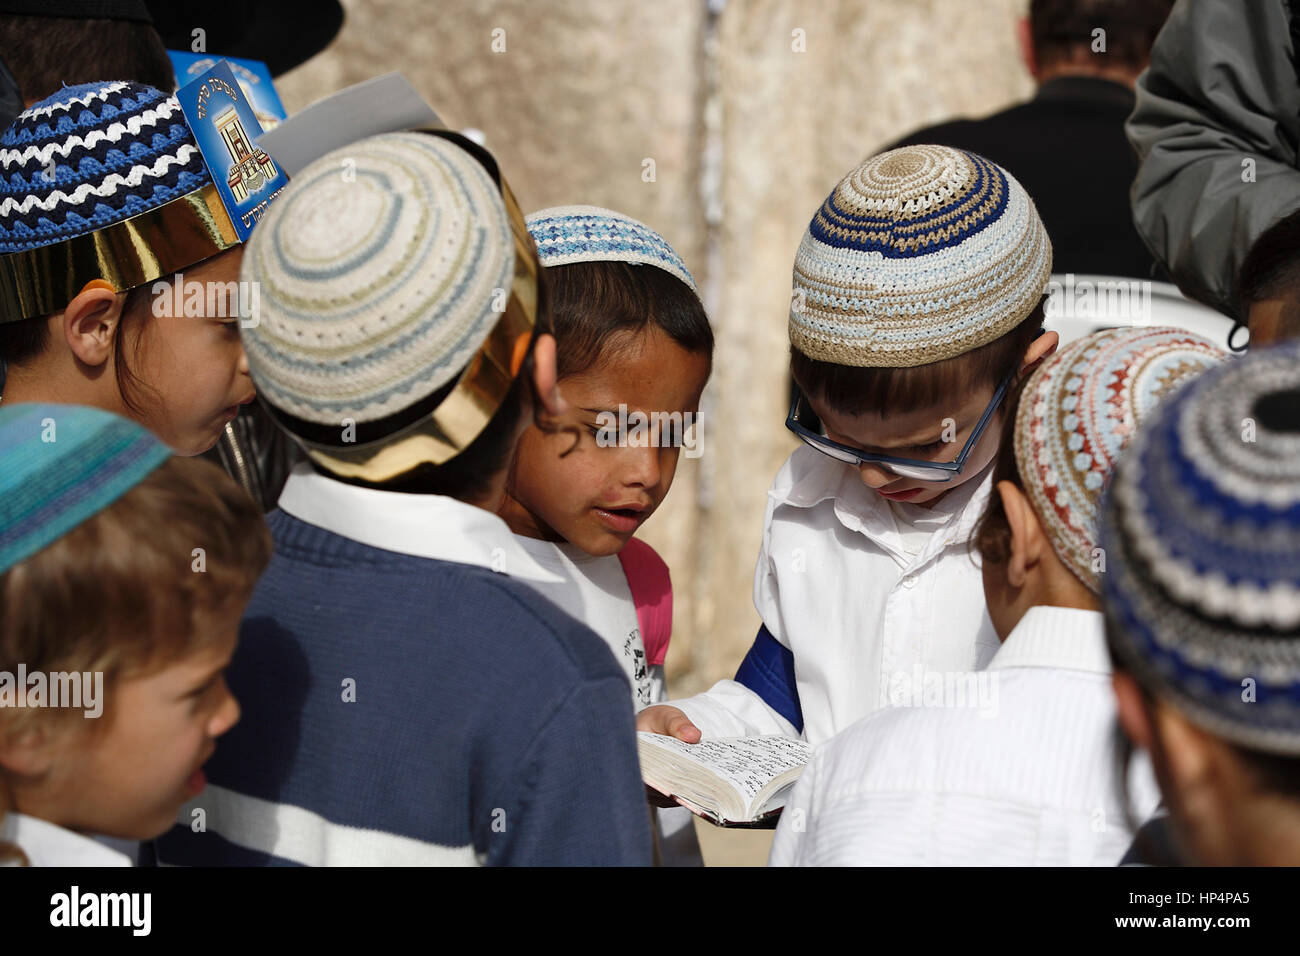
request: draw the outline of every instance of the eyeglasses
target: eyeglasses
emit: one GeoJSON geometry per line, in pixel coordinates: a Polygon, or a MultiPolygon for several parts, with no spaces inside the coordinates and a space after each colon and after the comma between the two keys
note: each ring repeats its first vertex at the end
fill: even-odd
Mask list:
{"type": "Polygon", "coordinates": [[[950,462],[933,462],[869,453],[834,441],[826,436],[821,422],[812,411],[798,387],[794,386],[792,402],[785,426],[814,449],[835,459],[856,466],[866,463],[876,464],[901,477],[934,482],[948,482],[960,473],[996,410],[1004,399],[1016,376],[1014,369],[1001,383],[958,456],[950,462]]]}

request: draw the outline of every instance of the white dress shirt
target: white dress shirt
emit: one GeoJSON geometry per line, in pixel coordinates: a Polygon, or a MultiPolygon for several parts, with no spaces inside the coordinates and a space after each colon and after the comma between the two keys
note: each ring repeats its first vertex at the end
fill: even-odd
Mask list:
{"type": "Polygon", "coordinates": [[[278,500],[279,508],[300,520],[365,545],[412,556],[473,565],[533,583],[560,584],[564,578],[543,568],[520,544],[505,522],[492,512],[447,496],[403,493],[361,487],[329,478],[315,471],[309,463],[301,462],[292,469],[278,500]]]}
{"type": "Polygon", "coordinates": [[[132,857],[113,849],[94,838],[65,829],[45,820],[16,812],[7,812],[0,821],[0,840],[17,845],[26,855],[31,866],[128,867],[133,865],[132,857]]]}
{"type": "Polygon", "coordinates": [[[788,735],[818,744],[886,704],[891,683],[917,672],[965,672],[985,666],[999,645],[986,609],[980,572],[967,546],[988,497],[992,466],[955,488],[929,508],[889,501],[864,485],[857,469],[802,445],[790,455],[769,490],[762,545],[755,572],[754,601],[762,621],[776,640],[792,652],[803,721],[802,733],[751,689],[732,680],[721,681],[702,694],[673,702],[708,736],[788,735]]]}
{"type": "MultiPolygon", "coordinates": [[[[783,811],[769,862],[773,865],[1117,865],[1133,838],[1118,786],[1118,729],[1101,613],[1036,605],[1025,614],[985,672],[970,676],[966,698],[978,706],[891,706],[868,717],[818,749],[783,811]],[[969,692],[976,678],[985,682],[978,694],[969,692]]],[[[1148,761],[1136,759],[1130,774],[1132,810],[1137,821],[1148,819],[1160,799],[1148,761]]],[[[900,694],[905,704],[924,703],[900,694]]]]}

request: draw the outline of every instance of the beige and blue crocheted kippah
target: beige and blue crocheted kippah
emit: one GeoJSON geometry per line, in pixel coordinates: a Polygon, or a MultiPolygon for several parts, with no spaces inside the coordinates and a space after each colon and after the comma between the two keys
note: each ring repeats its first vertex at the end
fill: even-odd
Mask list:
{"type": "Polygon", "coordinates": [[[460,373],[501,317],[500,306],[512,286],[515,253],[510,223],[500,189],[478,161],[451,141],[421,133],[401,132],[371,137],[325,155],[298,174],[254,230],[247,245],[240,278],[259,283],[260,299],[256,326],[242,330],[245,349],[259,395],[273,406],[310,424],[336,426],[347,418],[360,424],[388,418],[425,399],[460,373]]]}
{"type": "Polygon", "coordinates": [[[1028,317],[1045,293],[1052,262],[1051,244],[1033,203],[1021,185],[1004,170],[981,156],[948,147],[923,145],[889,151],[871,158],[849,173],[826,199],[808,227],[796,256],[789,324],[790,342],[811,359],[859,367],[914,367],[954,357],[997,339],[1028,317]]]}

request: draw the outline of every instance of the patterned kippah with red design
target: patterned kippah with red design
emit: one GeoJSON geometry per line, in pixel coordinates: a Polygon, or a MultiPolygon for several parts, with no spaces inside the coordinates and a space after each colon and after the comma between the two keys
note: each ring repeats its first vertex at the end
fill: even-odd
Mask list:
{"type": "Polygon", "coordinates": [[[1100,593],[1098,530],[1100,498],[1121,452],[1148,412],[1186,381],[1221,361],[1227,354],[1208,339],[1185,330],[1162,327],[1105,330],[1075,341],[1048,357],[1028,380],[1020,399],[1015,426],[1014,451],[1022,481],[1059,559],[1092,591],[1100,593]]]}

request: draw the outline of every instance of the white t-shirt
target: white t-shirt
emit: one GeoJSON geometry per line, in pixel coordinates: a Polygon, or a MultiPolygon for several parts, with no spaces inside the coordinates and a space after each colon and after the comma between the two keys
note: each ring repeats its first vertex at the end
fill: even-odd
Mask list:
{"type": "Polygon", "coordinates": [[[528,583],[571,616],[592,628],[607,644],[623,668],[632,686],[634,707],[639,710],[664,699],[663,668],[648,664],[633,598],[621,562],[617,556],[591,556],[572,544],[550,542],[516,535],[516,540],[541,566],[565,579],[562,584],[528,583]]]}
{"type": "MultiPolygon", "coordinates": [[[[572,544],[549,542],[517,535],[516,540],[541,566],[563,578],[563,584],[527,583],[571,616],[592,628],[608,645],[626,673],[632,686],[634,708],[638,710],[663,701],[666,695],[662,666],[648,664],[632,594],[619,556],[591,556],[572,544]]],[[[703,862],[690,811],[682,807],[655,809],[659,854],[664,866],[702,866],[703,862]]]]}

